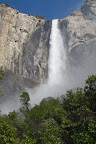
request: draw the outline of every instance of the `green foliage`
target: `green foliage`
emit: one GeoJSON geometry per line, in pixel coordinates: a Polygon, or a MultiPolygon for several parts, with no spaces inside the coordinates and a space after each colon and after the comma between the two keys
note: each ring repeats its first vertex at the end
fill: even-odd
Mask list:
{"type": "Polygon", "coordinates": [[[0,96],[2,96],[2,93],[0,91],[0,96]]]}
{"type": "Polygon", "coordinates": [[[18,114],[14,111],[9,113],[8,115],[0,116],[0,143],[5,144],[9,143],[18,144],[71,144],[95,144],[96,142],[96,97],[96,76],[93,75],[87,78],[84,89],[82,89],[78,88],[75,93],[71,90],[67,91],[66,98],[65,96],[62,103],[60,103],[58,99],[52,99],[49,101],[44,100],[39,104],[41,105],[35,105],[32,109],[28,109],[29,102],[30,98],[29,99],[29,94],[25,92],[20,96],[22,104],[27,108],[25,110],[21,109],[21,110],[25,116],[25,119],[23,120],[18,119],[18,114]]]}
{"type": "Polygon", "coordinates": [[[30,134],[30,136],[32,136],[36,137],[38,135],[38,131],[41,127],[41,123],[45,120],[50,117],[54,117],[54,114],[56,107],[59,107],[60,103],[58,100],[53,99],[51,100],[50,101],[50,102],[43,100],[40,105],[35,105],[35,107],[30,110],[29,110],[27,114],[25,114],[26,120],[25,118],[25,123],[26,127],[28,130],[30,134]]]}
{"type": "Polygon", "coordinates": [[[23,92],[21,96],[20,94],[20,101],[26,108],[28,110],[29,103],[30,99],[29,94],[27,92],[23,92]]]}
{"type": "Polygon", "coordinates": [[[68,97],[64,98],[63,102],[62,106],[63,104],[63,108],[70,112],[73,110],[75,110],[80,107],[80,106],[84,104],[84,94],[81,88],[79,89],[77,89],[76,93],[73,93],[72,90],[67,91],[67,92],[66,96],[68,97]]]}
{"type": "Polygon", "coordinates": [[[89,77],[89,75],[87,81],[86,79],[86,84],[85,89],[90,90],[96,90],[96,75],[93,75],[89,77]]]}
{"type": "Polygon", "coordinates": [[[84,88],[85,94],[85,98],[84,98],[86,102],[86,104],[89,108],[90,106],[90,110],[91,108],[95,113],[96,111],[96,75],[93,75],[89,77],[88,78],[86,81],[85,87],[84,88]]]}
{"type": "Polygon", "coordinates": [[[17,142],[18,143],[17,135],[16,130],[17,130],[13,125],[9,125],[4,119],[4,122],[1,118],[0,121],[0,143],[4,144],[7,143],[16,143],[17,142]]]}
{"type": "Polygon", "coordinates": [[[0,71],[0,80],[2,80],[5,73],[1,70],[0,71]]]}
{"type": "Polygon", "coordinates": [[[15,111],[14,109],[14,111],[9,113],[8,116],[11,120],[15,120],[16,119],[17,121],[17,113],[15,111]]]}
{"type": "Polygon", "coordinates": [[[59,126],[53,118],[49,118],[49,119],[43,121],[45,122],[41,123],[41,128],[38,132],[39,134],[38,139],[38,143],[43,144],[47,143],[50,144],[56,144],[56,143],[60,144],[58,143],[63,144],[62,140],[61,139],[61,135],[59,126]]]}
{"type": "Polygon", "coordinates": [[[47,19],[43,16],[38,16],[36,13],[35,17],[39,19],[43,19],[45,20],[47,19]]]}
{"type": "Polygon", "coordinates": [[[10,7],[8,3],[5,3],[6,8],[7,7],[10,7]]]}
{"type": "MultiPolygon", "coordinates": [[[[0,71],[0,80],[2,80],[5,73],[1,70],[0,71]]],[[[0,91],[0,96],[2,96],[1,92],[0,91]]]]}

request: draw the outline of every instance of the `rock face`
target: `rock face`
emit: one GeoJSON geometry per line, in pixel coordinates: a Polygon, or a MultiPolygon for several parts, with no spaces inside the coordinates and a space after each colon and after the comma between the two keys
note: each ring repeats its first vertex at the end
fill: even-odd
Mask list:
{"type": "Polygon", "coordinates": [[[60,26],[63,38],[64,38],[64,44],[66,48],[67,54],[69,57],[69,63],[77,64],[83,61],[84,61],[84,57],[89,57],[93,52],[93,61],[95,61],[94,64],[96,61],[95,55],[96,51],[96,1],[94,0],[87,0],[81,8],[81,10],[73,12],[71,15],[64,19],[60,20],[60,26]]]}
{"type": "Polygon", "coordinates": [[[0,6],[0,69],[6,71],[7,75],[7,79],[9,79],[8,87],[5,86],[6,76],[5,76],[3,81],[4,85],[2,83],[0,86],[4,95],[9,95],[15,92],[16,90],[16,86],[12,86],[12,84],[17,83],[16,85],[18,85],[20,90],[21,89],[25,87],[25,86],[32,87],[45,80],[46,80],[48,63],[47,64],[48,58],[48,54],[49,44],[50,34],[51,22],[49,22],[43,19],[37,18],[33,16],[29,16],[28,14],[23,14],[18,11],[6,6],[2,3],[0,6]],[[17,81],[18,77],[19,79],[18,83],[17,81]],[[10,76],[9,72],[10,73],[12,74],[10,76]],[[12,90],[10,92],[9,88],[10,89],[12,90]]]}
{"type": "Polygon", "coordinates": [[[46,77],[45,70],[47,68],[47,64],[46,62],[48,58],[48,43],[47,45],[49,38],[49,29],[48,22],[46,25],[46,21],[42,19],[37,19],[37,18],[33,16],[29,16],[28,14],[22,14],[18,12],[18,11],[5,6],[6,5],[0,5],[0,68],[2,68],[4,70],[11,70],[13,73],[21,75],[24,77],[34,79],[34,78],[40,81],[44,78],[46,77]]]}
{"type": "Polygon", "coordinates": [[[45,24],[32,34],[30,38],[23,46],[23,50],[22,65],[21,72],[24,78],[25,77],[30,78],[30,79],[34,79],[39,81],[43,81],[46,80],[47,76],[48,59],[49,43],[50,38],[50,34],[51,22],[46,22],[45,24]]]}
{"type": "MultiPolygon", "coordinates": [[[[49,43],[50,37],[51,25],[51,21],[47,21],[42,19],[39,19],[33,16],[29,16],[28,14],[22,14],[18,11],[6,6],[2,4],[1,6],[0,4],[0,68],[8,72],[8,77],[5,76],[3,84],[0,85],[0,89],[3,89],[3,94],[7,96],[17,91],[18,90],[16,88],[18,84],[18,89],[23,91],[25,90],[21,88],[28,87],[32,87],[36,85],[40,82],[47,80],[48,64],[49,43]],[[9,80],[8,86],[5,86],[6,79],[10,79],[9,80]],[[15,86],[14,83],[16,83],[17,84],[15,86]]],[[[96,1],[94,0],[87,0],[82,7],[81,10],[73,12],[70,16],[66,17],[65,19],[59,20],[59,27],[61,30],[62,36],[64,40],[64,45],[66,49],[67,59],[68,68],[72,70],[72,69],[74,65],[77,69],[78,68],[82,65],[82,69],[84,68],[86,63],[88,64],[86,68],[89,70],[88,67],[93,70],[94,66],[96,62],[95,53],[96,55],[96,1]]]]}

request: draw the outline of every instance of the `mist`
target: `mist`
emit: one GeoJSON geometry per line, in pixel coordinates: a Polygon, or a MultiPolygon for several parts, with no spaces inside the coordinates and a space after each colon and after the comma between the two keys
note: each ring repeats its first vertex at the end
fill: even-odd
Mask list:
{"type": "Polygon", "coordinates": [[[93,74],[95,75],[96,69],[95,65],[96,63],[95,53],[96,53],[95,49],[91,50],[93,49],[90,50],[90,46],[89,49],[84,49],[84,51],[80,48],[76,51],[72,52],[76,55],[75,57],[73,56],[74,59],[70,60],[70,64],[69,65],[67,64],[69,60],[67,57],[66,48],[64,44],[62,36],[58,25],[58,20],[53,20],[52,22],[52,26],[50,38],[50,47],[48,65],[48,79],[46,84],[41,84],[37,87],[33,89],[26,89],[26,90],[29,94],[31,99],[30,102],[33,107],[35,104],[39,104],[42,100],[42,99],[50,97],[56,98],[61,96],[62,95],[66,96],[66,91],[72,89],[76,89],[79,87],[83,88],[85,84],[85,81],[88,77],[89,76],[93,74]],[[75,60],[75,65],[74,63],[75,60]]]}
{"type": "MultiPolygon", "coordinates": [[[[90,50],[90,45],[88,49],[78,48],[78,51],[74,50],[73,53],[74,55],[71,54],[69,57],[66,52],[66,47],[64,44],[59,27],[58,26],[58,20],[53,20],[52,22],[52,26],[50,38],[50,48],[49,52],[48,69],[48,78],[46,83],[42,83],[33,89],[25,87],[25,91],[29,93],[30,99],[30,107],[32,107],[37,104],[41,104],[39,103],[45,98],[51,97],[56,98],[61,96],[62,95],[66,96],[66,91],[71,89],[75,89],[79,87],[84,87],[86,78],[94,73],[95,75],[96,69],[96,59],[95,55],[96,51],[95,48],[95,44],[90,50]]],[[[7,114],[15,109],[16,110],[17,110],[21,107],[19,95],[22,93],[19,93],[13,97],[11,97],[5,101],[1,104],[0,105],[0,109],[2,114],[6,113],[7,114]]],[[[82,47],[84,47],[83,44],[82,47]]]]}

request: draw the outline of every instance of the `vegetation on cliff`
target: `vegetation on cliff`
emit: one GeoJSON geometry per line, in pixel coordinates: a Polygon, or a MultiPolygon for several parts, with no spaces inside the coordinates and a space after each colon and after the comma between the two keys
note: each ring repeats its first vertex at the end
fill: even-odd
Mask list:
{"type": "Polygon", "coordinates": [[[43,19],[45,20],[47,19],[43,16],[40,16],[36,14],[35,17],[39,19],[43,19]]]}
{"type": "Polygon", "coordinates": [[[30,99],[28,94],[24,93],[20,96],[23,103],[27,107],[25,110],[21,108],[21,110],[25,117],[26,118],[22,120],[18,119],[18,115],[15,111],[11,112],[7,115],[1,115],[0,118],[0,143],[5,144],[5,143],[24,144],[77,144],[95,144],[96,142],[96,76],[92,75],[86,80],[86,83],[84,89],[78,88],[76,92],[75,93],[71,90],[67,91],[66,97],[64,98],[62,103],[57,99],[52,99],[49,101],[44,100],[39,104],[41,105],[35,105],[32,109],[28,110],[28,102],[30,99]],[[24,96],[28,98],[24,100],[24,96]]]}
{"type": "MultiPolygon", "coordinates": [[[[0,80],[4,79],[3,78],[4,73],[5,74],[1,69],[0,72],[0,80]]],[[[0,96],[2,96],[1,92],[0,91],[0,96]]]]}
{"type": "MultiPolygon", "coordinates": [[[[6,7],[10,7],[8,3],[5,3],[5,5],[6,7]]],[[[0,2],[0,5],[4,4],[0,2]]]]}
{"type": "Polygon", "coordinates": [[[5,3],[6,8],[7,7],[10,7],[8,3],[5,3]]]}

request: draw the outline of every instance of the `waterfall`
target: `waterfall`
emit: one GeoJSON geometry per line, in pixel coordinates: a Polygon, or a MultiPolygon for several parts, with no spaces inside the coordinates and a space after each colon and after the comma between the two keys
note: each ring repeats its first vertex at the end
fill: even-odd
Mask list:
{"type": "MultiPolygon", "coordinates": [[[[72,64],[71,68],[71,72],[70,70],[66,68],[66,61],[67,59],[66,52],[64,44],[64,34],[62,38],[61,32],[59,28],[59,21],[57,20],[53,20],[52,23],[52,25],[50,37],[50,47],[49,51],[48,68],[48,80],[46,84],[41,84],[36,87],[32,89],[27,87],[25,91],[29,93],[30,97],[30,104],[32,107],[36,104],[39,104],[42,100],[42,99],[50,97],[57,97],[65,94],[67,90],[75,88],[78,86],[82,87],[80,86],[84,85],[84,84],[81,82],[85,80],[83,79],[92,72],[96,71],[95,68],[95,55],[91,55],[86,59],[89,61],[85,61],[83,66],[83,64],[79,63],[75,68],[72,64]],[[90,71],[91,70],[93,71],[90,71]]],[[[18,96],[11,100],[10,99],[5,103],[1,105],[0,104],[0,108],[3,114],[7,113],[14,110],[19,109],[20,105],[19,98],[18,96]]],[[[41,42],[40,45],[41,47],[41,42]]]]}
{"type": "Polygon", "coordinates": [[[60,85],[60,84],[62,81],[64,77],[64,71],[66,70],[66,66],[65,62],[66,60],[66,55],[63,43],[63,41],[60,30],[58,26],[58,19],[52,21],[52,26],[50,38],[50,49],[49,54],[48,69],[48,84],[51,85],[60,85]]]}
{"type": "Polygon", "coordinates": [[[48,68],[48,82],[46,84],[42,84],[37,87],[33,89],[32,88],[32,92],[28,91],[29,95],[33,94],[32,95],[31,100],[31,104],[33,104],[34,105],[39,103],[43,98],[50,97],[57,97],[62,95],[63,93],[64,95],[65,89],[65,85],[66,81],[65,83],[66,75],[66,55],[65,48],[63,43],[63,39],[61,35],[61,32],[59,28],[59,23],[57,19],[52,21],[52,25],[50,37],[50,47],[49,51],[48,68]]]}
{"type": "MultiPolygon", "coordinates": [[[[36,87],[32,89],[26,88],[26,92],[28,92],[30,96],[30,103],[32,107],[36,104],[39,104],[42,100],[44,98],[51,97],[55,97],[55,98],[64,94],[65,86],[66,81],[65,83],[66,71],[65,73],[66,67],[66,63],[65,65],[66,58],[65,47],[64,49],[63,41],[60,30],[58,26],[59,26],[58,20],[53,20],[52,23],[52,25],[50,37],[50,48],[49,52],[48,69],[48,82],[45,84],[41,84],[36,87]]],[[[7,113],[15,109],[20,107],[18,98],[16,99],[11,102],[13,105],[10,105],[10,102],[11,101],[7,101],[6,106],[2,105],[0,108],[1,109],[3,113],[7,113]],[[14,101],[16,104],[14,105],[14,101]],[[9,104],[10,106],[9,108],[9,104]]]]}
{"type": "Polygon", "coordinates": [[[66,84],[65,86],[66,81],[65,83],[66,75],[66,55],[65,48],[63,43],[63,39],[61,35],[61,32],[59,28],[59,24],[58,19],[52,21],[52,25],[50,37],[50,47],[49,51],[48,68],[48,82],[46,84],[42,84],[37,87],[33,89],[32,88],[32,92],[28,91],[29,95],[31,95],[31,92],[33,96],[31,98],[31,104],[36,104],[42,100],[43,98],[50,97],[57,97],[62,95],[62,93],[63,95],[65,90],[66,84]]]}

